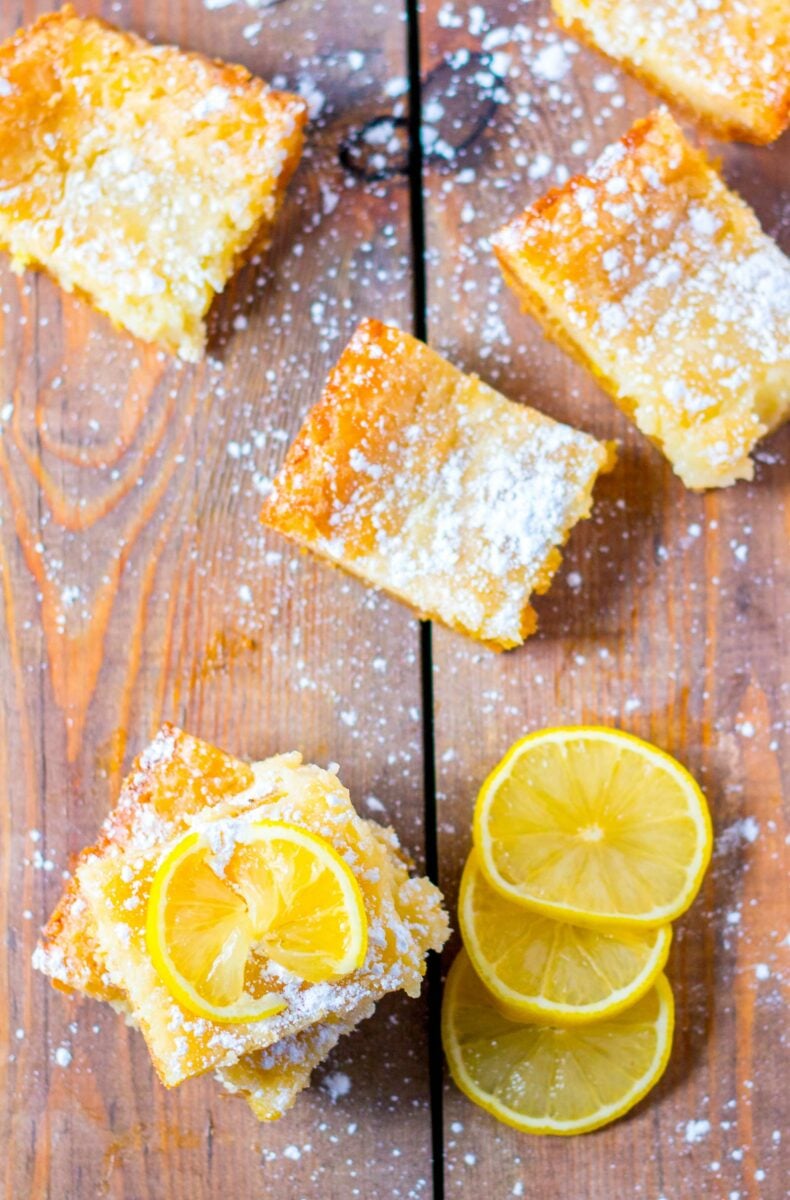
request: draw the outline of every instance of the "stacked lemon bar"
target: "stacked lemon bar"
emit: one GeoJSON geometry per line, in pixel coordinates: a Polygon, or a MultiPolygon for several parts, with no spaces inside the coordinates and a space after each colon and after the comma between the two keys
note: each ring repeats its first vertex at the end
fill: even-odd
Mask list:
{"type": "Polygon", "coordinates": [[[372,1013],[376,1001],[389,991],[419,992],[428,950],[440,950],[449,932],[440,892],[426,879],[412,875],[393,831],[359,817],[336,774],[302,762],[300,754],[285,754],[249,765],[171,726],[165,726],[136,761],[97,844],[84,850],[36,951],[33,962],[60,987],[107,1001],[142,1031],[160,1080],[169,1087],[211,1070],[225,1089],[245,1098],[258,1119],[275,1119],[287,1110],[339,1038],[372,1013]]]}

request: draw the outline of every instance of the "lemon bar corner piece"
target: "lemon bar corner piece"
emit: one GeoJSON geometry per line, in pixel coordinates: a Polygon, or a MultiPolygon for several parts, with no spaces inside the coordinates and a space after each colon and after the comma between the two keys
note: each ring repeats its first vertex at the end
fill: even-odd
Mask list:
{"type": "Polygon", "coordinates": [[[23,29],[0,46],[0,245],[8,251],[17,272],[28,266],[43,268],[67,291],[83,295],[118,326],[191,362],[203,354],[206,334],[204,318],[213,299],[243,260],[267,245],[288,182],[300,158],[306,105],[300,96],[274,90],[246,70],[170,46],[157,46],[95,18],[79,18],[69,4],[23,29]]]}
{"type": "Polygon", "coordinates": [[[711,0],[690,6],[685,0],[552,0],[553,8],[563,28],[639,77],[668,101],[690,113],[720,137],[766,144],[778,138],[790,122],[790,24],[782,0],[754,0],[746,6],[739,0],[711,0]]]}
{"type": "Polygon", "coordinates": [[[761,437],[779,426],[790,415],[790,262],[761,228],[750,207],[728,188],[704,154],[691,145],[668,112],[661,108],[635,124],[620,141],[606,149],[591,170],[544,195],[492,237],[492,244],[505,278],[526,310],[542,324],[546,333],[588,369],[624,412],[663,452],[687,487],[696,490],[725,486],[753,476],[752,452],[761,437]]]}

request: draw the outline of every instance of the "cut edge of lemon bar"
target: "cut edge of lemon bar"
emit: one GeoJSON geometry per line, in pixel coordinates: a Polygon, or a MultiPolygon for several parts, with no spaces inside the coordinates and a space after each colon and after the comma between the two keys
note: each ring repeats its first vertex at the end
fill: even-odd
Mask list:
{"type": "Polygon", "coordinates": [[[777,0],[750,5],[747,10],[738,0],[720,0],[691,7],[681,0],[551,0],[562,28],[630,71],[665,98],[703,122],[720,137],[766,143],[778,139],[790,120],[790,41],[786,11],[777,0]]]}
{"type": "Polygon", "coordinates": [[[13,268],[42,267],[67,291],[77,291],[114,322],[136,336],[193,362],[202,356],[206,334],[204,319],[212,300],[244,259],[266,246],[286,188],[301,155],[306,104],[300,96],[274,90],[243,68],[170,46],[157,46],[95,18],[79,18],[68,4],[58,12],[45,15],[0,45],[0,77],[3,98],[0,120],[0,244],[11,253],[13,268]]]}
{"type": "Polygon", "coordinates": [[[546,592],[561,561],[560,549],[577,521],[589,515],[595,478],[614,466],[615,448],[501,395],[475,377],[463,373],[422,342],[395,328],[369,318],[361,323],[329,377],[321,397],[307,417],[278,474],[260,515],[263,523],[374,588],[380,588],[413,608],[421,617],[436,620],[499,651],[520,645],[537,625],[531,594],[546,592]]]}
{"type": "Polygon", "coordinates": [[[137,761],[98,846],[85,851],[37,950],[36,965],[60,985],[111,1000],[141,1028],[162,1081],[171,1087],[190,1075],[227,1066],[252,1051],[266,1048],[328,1019],[347,1021],[368,1002],[400,987],[413,996],[419,991],[427,950],[440,948],[447,936],[447,920],[438,890],[427,879],[411,876],[394,832],[358,817],[336,775],[302,764],[299,754],[281,755],[250,767],[172,728],[163,730],[137,761]],[[325,836],[351,863],[363,892],[370,922],[371,946],[366,963],[345,982],[301,987],[278,976],[271,984],[289,995],[293,1011],[252,1026],[230,1026],[194,1017],[179,1006],[160,983],[144,944],[144,888],[165,848],[188,824],[207,817],[229,820],[240,815],[290,820],[325,836]]]}
{"type": "Polygon", "coordinates": [[[620,141],[606,149],[589,172],[544,195],[492,237],[492,244],[505,277],[524,308],[542,324],[546,333],[588,369],[620,407],[666,456],[686,486],[695,489],[726,486],[753,476],[752,452],[760,438],[777,427],[790,415],[790,262],[762,230],[752,210],[726,186],[703,152],[691,146],[670,114],[662,108],[634,124],[620,141]]]}
{"type": "Polygon", "coordinates": [[[353,1032],[359,1024],[373,1014],[376,1003],[371,999],[364,1001],[354,1010],[342,1018],[331,1018],[282,1039],[268,1048],[245,1055],[235,1063],[217,1070],[214,1076],[225,1090],[244,1099],[259,1121],[277,1120],[294,1104],[300,1092],[310,1085],[312,1073],[328,1056],[342,1037],[353,1032]]]}

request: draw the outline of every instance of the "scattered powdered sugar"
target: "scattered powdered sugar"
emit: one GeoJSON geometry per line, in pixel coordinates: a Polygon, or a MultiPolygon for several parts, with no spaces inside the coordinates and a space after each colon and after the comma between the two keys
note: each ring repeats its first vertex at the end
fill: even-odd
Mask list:
{"type": "Polygon", "coordinates": [[[57,1065],[62,1068],[66,1068],[72,1063],[72,1051],[65,1045],[61,1045],[54,1051],[54,1060],[57,1065]]]}
{"type": "Polygon", "coordinates": [[[692,1119],[686,1123],[684,1131],[684,1138],[687,1144],[696,1144],[702,1141],[711,1131],[711,1124],[709,1120],[705,1119],[692,1119]]]}
{"type": "Polygon", "coordinates": [[[559,42],[555,41],[547,44],[537,53],[531,63],[531,70],[534,75],[549,82],[556,82],[564,78],[571,67],[571,60],[565,47],[559,42]]]}
{"type": "Polygon", "coordinates": [[[326,99],[325,93],[321,90],[313,79],[309,77],[304,77],[298,81],[298,89],[299,93],[307,103],[309,116],[311,120],[316,120],[320,115],[323,109],[326,99]]]}
{"type": "Polygon", "coordinates": [[[617,77],[607,71],[606,73],[598,73],[593,80],[593,86],[595,91],[602,94],[610,94],[616,91],[618,84],[617,77]]]}
{"type": "MultiPolygon", "coordinates": [[[[203,5],[207,11],[218,11],[229,7],[234,4],[238,4],[241,0],[203,0],[203,5]]],[[[243,0],[244,5],[248,8],[256,10],[260,10],[273,7],[278,4],[281,0],[243,0]]]]}
{"type": "Polygon", "coordinates": [[[348,1075],[340,1071],[332,1071],[323,1078],[321,1086],[328,1094],[333,1103],[334,1103],[351,1092],[351,1081],[348,1075]]]}
{"type": "Polygon", "coordinates": [[[530,180],[535,181],[545,178],[553,168],[553,161],[550,156],[540,151],[531,161],[527,170],[527,175],[530,180]]]}
{"type": "Polygon", "coordinates": [[[751,844],[757,840],[760,832],[760,825],[753,816],[747,816],[732,823],[716,838],[716,854],[726,854],[744,843],[751,844]]]}

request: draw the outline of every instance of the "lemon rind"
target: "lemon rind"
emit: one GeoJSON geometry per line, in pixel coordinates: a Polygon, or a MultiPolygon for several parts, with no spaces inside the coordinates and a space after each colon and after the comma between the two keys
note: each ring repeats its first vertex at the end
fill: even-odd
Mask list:
{"type": "Polygon", "coordinates": [[[570,726],[549,728],[533,732],[515,742],[482,784],[478,795],[473,818],[473,841],[480,854],[480,867],[491,886],[502,895],[522,906],[553,918],[590,927],[655,928],[669,923],[687,911],[697,896],[712,854],[713,832],[710,814],[705,796],[693,776],[671,755],[641,738],[621,730],[602,726],[570,726]],[[640,914],[628,914],[579,908],[569,904],[526,895],[503,878],[496,870],[485,828],[484,818],[490,798],[499,779],[507,773],[511,763],[527,743],[546,741],[569,741],[581,736],[594,740],[629,743],[640,748],[648,757],[659,761],[697,801],[696,811],[689,806],[689,815],[694,821],[701,835],[696,856],[689,869],[687,886],[679,895],[674,904],[656,908],[640,914]]]}

